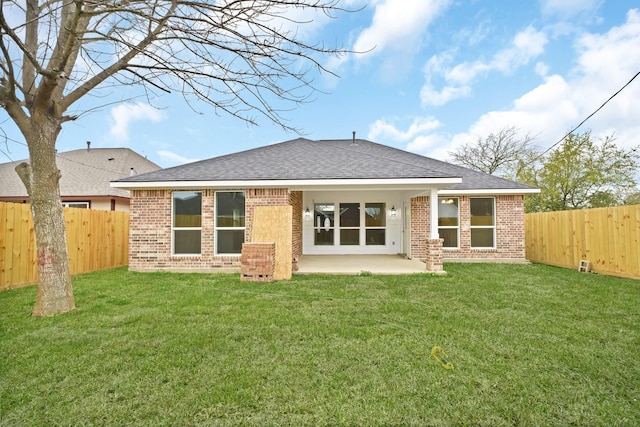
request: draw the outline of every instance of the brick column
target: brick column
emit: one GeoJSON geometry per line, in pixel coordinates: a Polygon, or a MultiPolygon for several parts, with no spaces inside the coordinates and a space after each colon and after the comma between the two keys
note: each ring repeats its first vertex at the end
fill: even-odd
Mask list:
{"type": "Polygon", "coordinates": [[[243,243],[241,255],[241,273],[240,275],[241,281],[254,281],[269,282],[273,281],[275,266],[275,243],[243,243]]]}
{"type": "Polygon", "coordinates": [[[440,273],[444,273],[443,266],[443,239],[428,239],[426,243],[427,248],[426,253],[426,271],[429,272],[440,273]]]}

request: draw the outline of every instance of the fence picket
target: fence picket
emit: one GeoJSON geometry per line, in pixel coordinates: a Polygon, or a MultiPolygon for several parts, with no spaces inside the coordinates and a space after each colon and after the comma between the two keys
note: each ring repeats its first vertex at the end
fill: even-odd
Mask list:
{"type": "MultiPolygon", "coordinates": [[[[64,208],[70,271],[74,274],[126,265],[128,260],[129,212],[104,211],[72,208],[64,208]]],[[[28,204],[21,204],[0,202],[0,290],[27,285],[37,281],[37,258],[34,229],[28,204]]]]}
{"type": "Polygon", "coordinates": [[[569,211],[530,213],[525,215],[525,243],[526,257],[531,261],[575,269],[581,260],[590,261],[592,270],[598,273],[623,277],[640,278],[640,205],[623,206],[569,211]]]}

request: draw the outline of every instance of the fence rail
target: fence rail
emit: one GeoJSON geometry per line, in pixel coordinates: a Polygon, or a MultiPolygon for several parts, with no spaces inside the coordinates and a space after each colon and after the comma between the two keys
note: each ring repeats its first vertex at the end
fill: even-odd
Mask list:
{"type": "MultiPolygon", "coordinates": [[[[64,208],[70,269],[71,274],[75,274],[126,265],[128,260],[129,212],[122,212],[69,208],[64,208]]],[[[23,286],[37,281],[37,258],[34,228],[28,204],[6,203],[0,201],[0,290],[23,286]]]]}
{"type": "Polygon", "coordinates": [[[577,269],[581,260],[589,261],[592,271],[602,274],[625,277],[640,278],[640,205],[627,205],[618,207],[525,214],[525,232],[526,256],[530,261],[577,269]]]}

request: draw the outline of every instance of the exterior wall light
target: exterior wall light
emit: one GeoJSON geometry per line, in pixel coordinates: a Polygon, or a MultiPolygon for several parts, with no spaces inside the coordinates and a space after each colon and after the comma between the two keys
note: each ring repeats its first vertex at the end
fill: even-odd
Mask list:
{"type": "Polygon", "coordinates": [[[394,205],[393,205],[390,212],[391,216],[394,217],[396,216],[397,212],[394,205]]]}
{"type": "Polygon", "coordinates": [[[304,214],[305,219],[310,219],[311,217],[311,213],[308,207],[307,207],[304,214]]]}

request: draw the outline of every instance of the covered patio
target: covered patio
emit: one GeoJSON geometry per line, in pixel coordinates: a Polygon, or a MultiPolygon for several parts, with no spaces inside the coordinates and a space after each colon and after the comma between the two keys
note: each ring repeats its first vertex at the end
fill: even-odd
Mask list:
{"type": "Polygon", "coordinates": [[[394,275],[426,273],[426,264],[420,260],[414,259],[408,259],[400,255],[302,255],[298,261],[298,269],[296,274],[358,274],[365,273],[394,275]]]}

